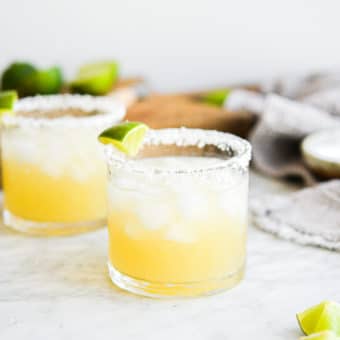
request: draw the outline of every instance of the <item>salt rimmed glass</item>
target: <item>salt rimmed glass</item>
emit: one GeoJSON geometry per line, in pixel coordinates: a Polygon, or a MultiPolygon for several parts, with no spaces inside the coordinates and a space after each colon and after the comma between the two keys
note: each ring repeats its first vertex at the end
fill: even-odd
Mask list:
{"type": "Polygon", "coordinates": [[[191,296],[211,293],[233,287],[241,280],[244,270],[246,254],[247,207],[248,195],[248,171],[251,149],[248,142],[231,134],[213,131],[181,128],[177,129],[149,130],[144,140],[141,150],[136,158],[127,158],[109,145],[105,146],[109,172],[109,212],[108,216],[109,238],[109,271],[111,279],[117,286],[134,293],[149,296],[191,296]]]}
{"type": "Polygon", "coordinates": [[[28,233],[43,235],[61,235],[82,232],[106,225],[106,172],[105,161],[97,137],[98,133],[105,128],[121,120],[125,112],[123,106],[110,98],[73,95],[59,95],[55,96],[40,96],[22,99],[15,106],[16,115],[3,117],[2,138],[2,161],[4,196],[4,222],[6,226],[28,233]]]}

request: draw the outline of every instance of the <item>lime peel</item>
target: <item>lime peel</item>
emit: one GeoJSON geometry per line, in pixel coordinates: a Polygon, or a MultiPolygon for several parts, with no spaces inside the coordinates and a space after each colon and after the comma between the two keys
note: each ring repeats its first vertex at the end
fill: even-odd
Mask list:
{"type": "Polygon", "coordinates": [[[300,337],[300,339],[298,340],[339,340],[340,338],[337,337],[336,333],[335,333],[332,331],[321,331],[323,332],[316,333],[306,336],[300,337]]]}
{"type": "Polygon", "coordinates": [[[340,336],[340,305],[334,302],[329,301],[325,301],[304,311],[296,315],[300,327],[304,334],[309,335],[314,333],[318,333],[324,331],[332,331],[338,336],[340,336]]]}
{"type": "Polygon", "coordinates": [[[135,156],[138,152],[142,144],[145,134],[148,130],[148,126],[143,123],[139,122],[125,122],[114,126],[110,127],[112,128],[107,129],[100,134],[98,138],[101,143],[106,144],[111,144],[119,150],[129,156],[135,156]]]}

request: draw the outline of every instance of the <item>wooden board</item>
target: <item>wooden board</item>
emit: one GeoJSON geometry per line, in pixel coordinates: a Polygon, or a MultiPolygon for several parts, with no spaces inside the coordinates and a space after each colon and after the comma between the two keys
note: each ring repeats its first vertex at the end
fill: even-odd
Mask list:
{"type": "Polygon", "coordinates": [[[133,121],[141,121],[156,129],[160,128],[179,127],[185,126],[192,128],[212,129],[217,130],[230,132],[244,137],[248,134],[255,121],[254,116],[247,112],[233,112],[194,100],[191,95],[151,95],[146,98],[132,105],[128,110],[126,119],[133,121]]]}

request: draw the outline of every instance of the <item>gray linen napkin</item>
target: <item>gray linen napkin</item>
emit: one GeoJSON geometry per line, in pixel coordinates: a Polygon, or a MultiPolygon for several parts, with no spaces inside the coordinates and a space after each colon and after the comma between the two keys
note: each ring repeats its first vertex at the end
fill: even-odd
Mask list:
{"type": "MultiPolygon", "coordinates": [[[[320,92],[309,93],[299,101],[292,100],[273,94],[264,95],[251,93],[240,90],[233,91],[225,104],[228,109],[245,109],[257,114],[259,121],[249,137],[253,147],[253,163],[257,169],[269,176],[276,177],[297,176],[301,178],[306,185],[312,185],[317,183],[317,179],[302,162],[300,151],[300,144],[302,139],[312,132],[340,125],[339,113],[340,103],[340,89],[336,97],[336,89],[327,89],[320,92]]],[[[288,195],[256,197],[250,201],[250,208],[255,225],[264,230],[286,239],[292,240],[298,243],[318,246],[334,250],[340,250],[340,181],[331,181],[288,195]]]]}
{"type": "Polygon", "coordinates": [[[337,106],[340,110],[340,88],[337,96],[335,96],[334,91],[329,96],[329,91],[321,93],[321,97],[316,94],[306,97],[300,102],[292,100],[273,94],[264,95],[242,90],[236,90],[231,93],[225,105],[230,110],[247,110],[253,112],[259,119],[258,123],[250,135],[250,140],[253,147],[253,163],[256,168],[265,174],[274,177],[278,177],[295,176],[299,177],[308,185],[314,184],[317,180],[313,174],[305,166],[302,161],[300,151],[300,143],[304,137],[313,132],[323,129],[334,127],[340,124],[340,116],[336,110],[337,106]],[[320,106],[333,108],[332,113],[321,108],[320,106]],[[327,100],[321,101],[325,96],[327,100]]]}
{"type": "Polygon", "coordinates": [[[263,113],[257,125],[250,135],[250,140],[253,147],[253,159],[255,167],[264,173],[268,175],[276,177],[295,176],[301,177],[306,184],[310,185],[316,182],[316,178],[303,164],[300,153],[300,144],[302,139],[312,132],[340,125],[340,120],[326,111],[316,108],[307,104],[294,101],[275,95],[268,95],[264,101],[263,113]]]}
{"type": "Polygon", "coordinates": [[[261,92],[266,93],[275,93],[288,98],[298,100],[302,100],[302,99],[329,89],[340,88],[340,73],[336,72],[321,72],[317,73],[297,76],[287,76],[271,79],[260,84],[261,92]]]}
{"type": "Polygon", "coordinates": [[[316,186],[311,188],[304,189],[291,194],[281,195],[269,195],[251,200],[250,205],[254,224],[261,229],[274,234],[280,237],[305,245],[311,245],[334,250],[340,251],[340,180],[333,180],[316,186]]]}
{"type": "Polygon", "coordinates": [[[340,73],[319,73],[315,74],[297,77],[283,77],[267,82],[261,84],[260,86],[262,93],[274,93],[284,97],[303,102],[324,110],[331,114],[340,114],[340,73]]]}

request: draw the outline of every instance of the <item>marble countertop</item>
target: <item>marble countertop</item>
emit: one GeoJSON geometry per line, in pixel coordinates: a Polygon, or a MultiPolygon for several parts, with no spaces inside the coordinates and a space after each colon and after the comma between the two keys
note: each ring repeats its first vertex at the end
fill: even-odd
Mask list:
{"type": "MultiPolygon", "coordinates": [[[[105,230],[64,238],[34,238],[21,235],[0,227],[0,340],[32,339],[36,340],[75,339],[160,340],[180,339],[211,340],[247,340],[251,339],[272,340],[297,339],[300,335],[295,316],[296,312],[325,299],[340,300],[340,254],[320,249],[300,246],[274,237],[250,226],[249,231],[247,272],[244,281],[234,289],[221,294],[202,298],[175,300],[155,300],[133,296],[114,287],[109,280],[106,267],[106,250],[107,236],[105,230]]],[[[267,180],[258,175],[253,175],[251,185],[253,198],[265,192],[282,191],[293,189],[280,183],[267,180]]]]}

